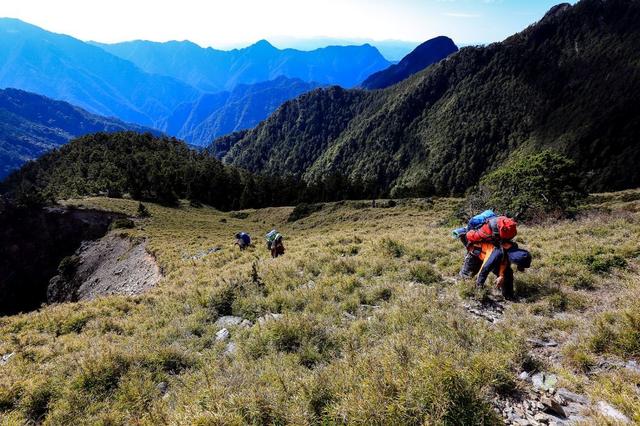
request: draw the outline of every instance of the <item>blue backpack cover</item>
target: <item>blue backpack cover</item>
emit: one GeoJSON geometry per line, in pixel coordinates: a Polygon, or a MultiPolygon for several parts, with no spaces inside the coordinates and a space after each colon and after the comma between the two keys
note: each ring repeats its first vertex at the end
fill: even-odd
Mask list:
{"type": "Polygon", "coordinates": [[[480,228],[486,221],[492,218],[498,216],[491,210],[487,210],[471,218],[468,223],[467,228],[469,230],[476,230],[480,228]]]}

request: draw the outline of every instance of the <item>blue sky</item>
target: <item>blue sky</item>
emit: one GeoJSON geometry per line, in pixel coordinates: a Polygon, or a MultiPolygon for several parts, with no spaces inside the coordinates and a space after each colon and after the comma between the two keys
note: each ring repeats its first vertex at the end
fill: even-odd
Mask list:
{"type": "Polygon", "coordinates": [[[141,39],[160,41],[189,39],[201,45],[223,48],[242,46],[263,38],[293,44],[298,40],[318,38],[373,40],[392,40],[423,41],[438,35],[448,35],[461,45],[499,41],[541,18],[545,11],[561,1],[554,0],[178,0],[0,0],[0,16],[18,18],[52,31],[69,34],[81,39],[108,42],[141,39]]]}

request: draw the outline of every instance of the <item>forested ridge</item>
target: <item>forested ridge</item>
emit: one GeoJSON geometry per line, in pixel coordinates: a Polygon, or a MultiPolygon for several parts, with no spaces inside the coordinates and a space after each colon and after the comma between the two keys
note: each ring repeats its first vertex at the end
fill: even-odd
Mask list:
{"type": "Polygon", "coordinates": [[[478,182],[482,175],[502,164],[515,154],[549,148],[559,151],[572,159],[589,190],[596,191],[637,187],[640,183],[640,173],[636,165],[640,157],[640,119],[638,94],[640,90],[640,0],[582,0],[575,5],[563,4],[552,9],[537,23],[502,42],[482,47],[468,47],[399,84],[382,91],[368,92],[335,88],[317,90],[286,103],[255,129],[214,141],[210,150],[224,155],[223,162],[268,175],[290,175],[314,184],[331,173],[372,183],[396,196],[461,193],[478,182]]]}
{"type": "Polygon", "coordinates": [[[259,176],[233,166],[225,165],[209,152],[190,149],[185,143],[174,138],[154,136],[150,133],[118,132],[114,133],[96,133],[79,138],[28,163],[0,183],[0,192],[18,205],[39,205],[79,196],[102,195],[117,197],[129,196],[135,199],[155,201],[167,205],[176,205],[179,199],[189,199],[196,205],[202,203],[225,210],[296,204],[303,202],[330,201],[349,198],[354,199],[375,195],[375,188],[365,186],[357,181],[351,183],[339,176],[328,176],[317,184],[309,185],[291,177],[259,176]]]}

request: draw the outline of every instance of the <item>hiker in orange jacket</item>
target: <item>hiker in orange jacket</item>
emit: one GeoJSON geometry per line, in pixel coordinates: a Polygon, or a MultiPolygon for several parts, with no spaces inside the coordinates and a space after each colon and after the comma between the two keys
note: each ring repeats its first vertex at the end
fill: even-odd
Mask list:
{"type": "Polygon", "coordinates": [[[531,258],[527,251],[519,249],[512,239],[517,235],[517,223],[512,219],[505,216],[496,216],[492,214],[481,225],[471,229],[460,229],[455,231],[454,235],[457,235],[468,251],[460,276],[470,278],[477,274],[476,283],[477,287],[483,287],[488,276],[492,272],[498,275],[497,284],[505,297],[509,298],[513,297],[513,271],[510,266],[512,262],[517,264],[519,271],[530,266],[531,258]]]}

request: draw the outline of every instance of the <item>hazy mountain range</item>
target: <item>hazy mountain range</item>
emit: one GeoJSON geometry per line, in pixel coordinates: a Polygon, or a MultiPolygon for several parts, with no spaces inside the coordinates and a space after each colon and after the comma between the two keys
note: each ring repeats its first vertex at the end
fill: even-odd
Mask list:
{"type": "Polygon", "coordinates": [[[482,47],[468,47],[400,83],[385,90],[366,92],[336,88],[314,91],[284,105],[256,128],[219,139],[212,146],[212,152],[225,153],[223,161],[259,173],[299,176],[311,183],[336,174],[391,189],[394,195],[418,193],[461,193],[477,182],[480,176],[520,152],[552,147],[576,160],[576,167],[592,191],[640,186],[640,173],[636,165],[640,159],[638,94],[640,90],[640,69],[636,65],[640,52],[640,2],[623,0],[582,0],[575,5],[563,4],[553,9],[538,23],[502,42],[482,47]]]}
{"type": "Polygon", "coordinates": [[[29,160],[36,158],[48,150],[58,147],[66,143],[71,139],[85,134],[103,131],[109,132],[127,130],[145,132],[151,130],[132,124],[128,124],[116,119],[110,119],[92,114],[82,109],[61,101],[55,101],[48,98],[19,90],[12,89],[0,90],[0,178],[29,160]]]}
{"type": "Polygon", "coordinates": [[[146,72],[175,78],[201,90],[207,92],[231,90],[239,84],[251,84],[271,80],[281,76],[316,82],[322,84],[335,84],[344,87],[356,86],[373,73],[388,67],[391,63],[385,59],[375,47],[367,44],[360,46],[331,46],[310,51],[303,51],[292,49],[277,49],[264,39],[246,48],[224,51],[201,47],[188,41],[160,43],[145,41],[136,41],[114,44],[96,44],[111,54],[130,61],[146,72]]]}
{"type": "MultiPolygon", "coordinates": [[[[196,145],[207,146],[214,138],[236,131],[251,128],[267,117],[284,102],[323,85],[357,86],[372,73],[395,68],[375,48],[367,44],[359,46],[334,46],[305,51],[276,48],[264,40],[246,48],[224,51],[200,47],[188,41],[160,43],[137,41],[109,45],[82,41],[66,35],[52,33],[16,19],[2,18],[0,22],[0,87],[16,88],[70,103],[93,113],[156,129],[196,145]]],[[[6,158],[14,158],[4,168],[13,167],[41,152],[18,147],[11,153],[11,145],[16,140],[9,138],[2,141],[6,158]]],[[[73,136],[79,136],[82,132],[70,132],[63,137],[44,142],[40,133],[38,146],[52,147],[73,136]]],[[[429,60],[434,62],[440,53],[433,51],[429,60]]],[[[33,128],[30,117],[26,117],[25,127],[33,128]]],[[[35,141],[32,133],[25,139],[35,141]]],[[[103,118],[104,122],[112,123],[113,119],[103,118]]]]}

